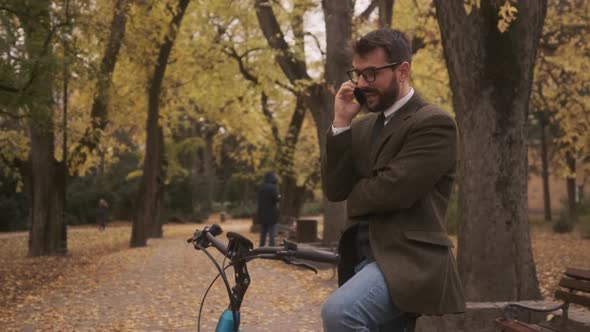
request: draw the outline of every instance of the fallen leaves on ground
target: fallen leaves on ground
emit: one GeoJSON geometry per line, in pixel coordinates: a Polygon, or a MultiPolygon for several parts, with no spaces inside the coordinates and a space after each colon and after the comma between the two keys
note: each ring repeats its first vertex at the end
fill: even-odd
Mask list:
{"type": "Polygon", "coordinates": [[[557,234],[552,231],[550,224],[541,224],[534,226],[532,234],[532,245],[534,258],[542,295],[545,298],[552,298],[564,271],[568,267],[590,269],[590,240],[582,238],[579,233],[575,230],[571,233],[565,234],[557,234]]]}
{"type": "MultiPolygon", "coordinates": [[[[206,289],[217,273],[214,267],[204,254],[196,251],[184,241],[200,225],[184,224],[166,225],[164,229],[165,238],[150,240],[146,248],[129,249],[130,225],[126,223],[115,223],[102,232],[87,226],[70,227],[68,232],[69,254],[65,257],[47,257],[31,258],[26,256],[27,234],[3,234],[0,238],[0,324],[7,331],[33,330],[38,331],[128,331],[146,330],[196,331],[199,305],[206,289]]],[[[258,260],[247,264],[252,281],[242,307],[242,331],[321,331],[320,307],[336,286],[335,270],[331,269],[321,270],[317,274],[275,261],[258,260]]],[[[577,234],[554,234],[547,225],[535,225],[532,232],[532,245],[543,297],[551,298],[563,270],[568,266],[590,268],[590,241],[581,239],[577,234]]],[[[220,315],[228,303],[224,284],[219,279],[207,296],[201,319],[201,331],[212,331],[220,315]]],[[[238,231],[254,241],[258,236],[248,232],[249,220],[233,220],[221,225],[226,230],[238,231]]],[[[210,250],[221,263],[221,255],[210,250]]],[[[233,285],[232,272],[227,275],[233,285]]]]}
{"type": "MultiPolygon", "coordinates": [[[[38,331],[124,331],[160,330],[169,331],[196,331],[198,310],[206,288],[217,274],[212,264],[203,253],[198,252],[185,242],[199,225],[166,225],[164,230],[165,238],[150,240],[146,248],[128,249],[130,224],[119,224],[102,232],[90,227],[69,227],[69,255],[65,257],[26,258],[26,234],[3,236],[0,240],[0,263],[3,293],[0,302],[0,325],[3,331],[33,330],[38,331]]],[[[253,281],[242,306],[242,332],[276,331],[279,325],[289,331],[316,331],[321,329],[319,311],[323,298],[336,287],[332,270],[320,271],[319,276],[275,261],[257,261],[247,264],[253,281]]],[[[223,284],[219,279],[207,297],[201,319],[201,331],[213,331],[219,317],[229,303],[223,284]]],[[[226,231],[237,231],[253,239],[258,235],[248,234],[249,221],[243,220],[222,224],[226,231]]],[[[209,251],[221,262],[221,255],[213,250],[209,251]]],[[[233,286],[233,273],[229,272],[228,278],[233,286]]]]}

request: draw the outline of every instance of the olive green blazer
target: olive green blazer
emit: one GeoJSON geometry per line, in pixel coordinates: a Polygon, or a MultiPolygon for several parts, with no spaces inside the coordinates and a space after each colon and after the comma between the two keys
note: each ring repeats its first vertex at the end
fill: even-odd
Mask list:
{"type": "Polygon", "coordinates": [[[376,261],[384,275],[393,303],[403,311],[421,314],[439,314],[465,312],[465,304],[463,291],[452,250],[453,245],[447,235],[444,218],[456,171],[458,135],[454,119],[446,112],[435,106],[427,104],[415,93],[407,103],[396,112],[380,133],[375,142],[371,144],[371,133],[378,114],[368,114],[354,120],[351,129],[334,136],[329,131],[327,139],[327,155],[321,167],[325,194],[331,202],[347,200],[348,220],[339,244],[341,259],[339,267],[339,284],[341,285],[353,275],[352,269],[358,261],[354,241],[358,220],[368,220],[370,244],[376,261]]]}

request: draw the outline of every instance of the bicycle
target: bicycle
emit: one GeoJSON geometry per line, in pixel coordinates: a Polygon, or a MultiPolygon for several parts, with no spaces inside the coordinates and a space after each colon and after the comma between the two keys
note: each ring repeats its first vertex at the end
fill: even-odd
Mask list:
{"type": "Polygon", "coordinates": [[[230,303],[220,316],[215,332],[239,332],[240,320],[240,308],[244,297],[251,281],[247,268],[247,262],[256,259],[263,259],[280,260],[286,263],[307,269],[317,273],[317,269],[312,265],[296,260],[301,259],[319,262],[337,264],[339,260],[339,255],[331,252],[306,248],[301,248],[294,242],[284,240],[283,246],[253,248],[253,244],[250,240],[238,233],[232,232],[226,232],[229,240],[227,246],[215,237],[223,232],[219,225],[215,224],[202,230],[196,230],[192,237],[186,241],[193,244],[195,249],[203,251],[216,267],[219,272],[207,289],[200,304],[198,320],[198,331],[200,331],[200,321],[203,304],[208,293],[215,281],[221,276],[224,282],[230,303]],[[221,267],[207,250],[212,245],[225,256],[221,267]],[[236,285],[230,289],[225,270],[233,265],[236,285]],[[226,258],[230,258],[230,262],[226,267],[224,265],[226,258]]]}

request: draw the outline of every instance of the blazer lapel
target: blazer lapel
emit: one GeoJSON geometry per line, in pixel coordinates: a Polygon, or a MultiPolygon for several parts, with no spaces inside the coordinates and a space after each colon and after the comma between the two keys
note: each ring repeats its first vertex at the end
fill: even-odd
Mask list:
{"type": "Polygon", "coordinates": [[[407,103],[394,113],[389,121],[384,127],[371,150],[372,151],[371,160],[374,163],[387,140],[387,138],[394,134],[406,120],[413,116],[416,111],[427,104],[415,90],[414,94],[407,103]]]}

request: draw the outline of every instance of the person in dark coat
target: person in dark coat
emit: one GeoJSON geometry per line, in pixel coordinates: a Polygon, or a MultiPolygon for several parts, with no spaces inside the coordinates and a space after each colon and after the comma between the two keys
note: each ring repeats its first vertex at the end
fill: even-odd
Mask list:
{"type": "Polygon", "coordinates": [[[106,223],[109,217],[109,212],[108,208],[109,208],[108,204],[106,200],[100,197],[98,206],[96,210],[96,222],[98,226],[99,230],[103,231],[106,227],[106,223]]]}
{"type": "Polygon", "coordinates": [[[269,238],[269,246],[275,246],[275,239],[276,225],[279,220],[279,204],[280,196],[278,188],[276,176],[271,172],[267,172],[264,177],[264,181],[259,186],[257,192],[257,221],[261,226],[260,247],[265,246],[267,233],[269,238]]]}

